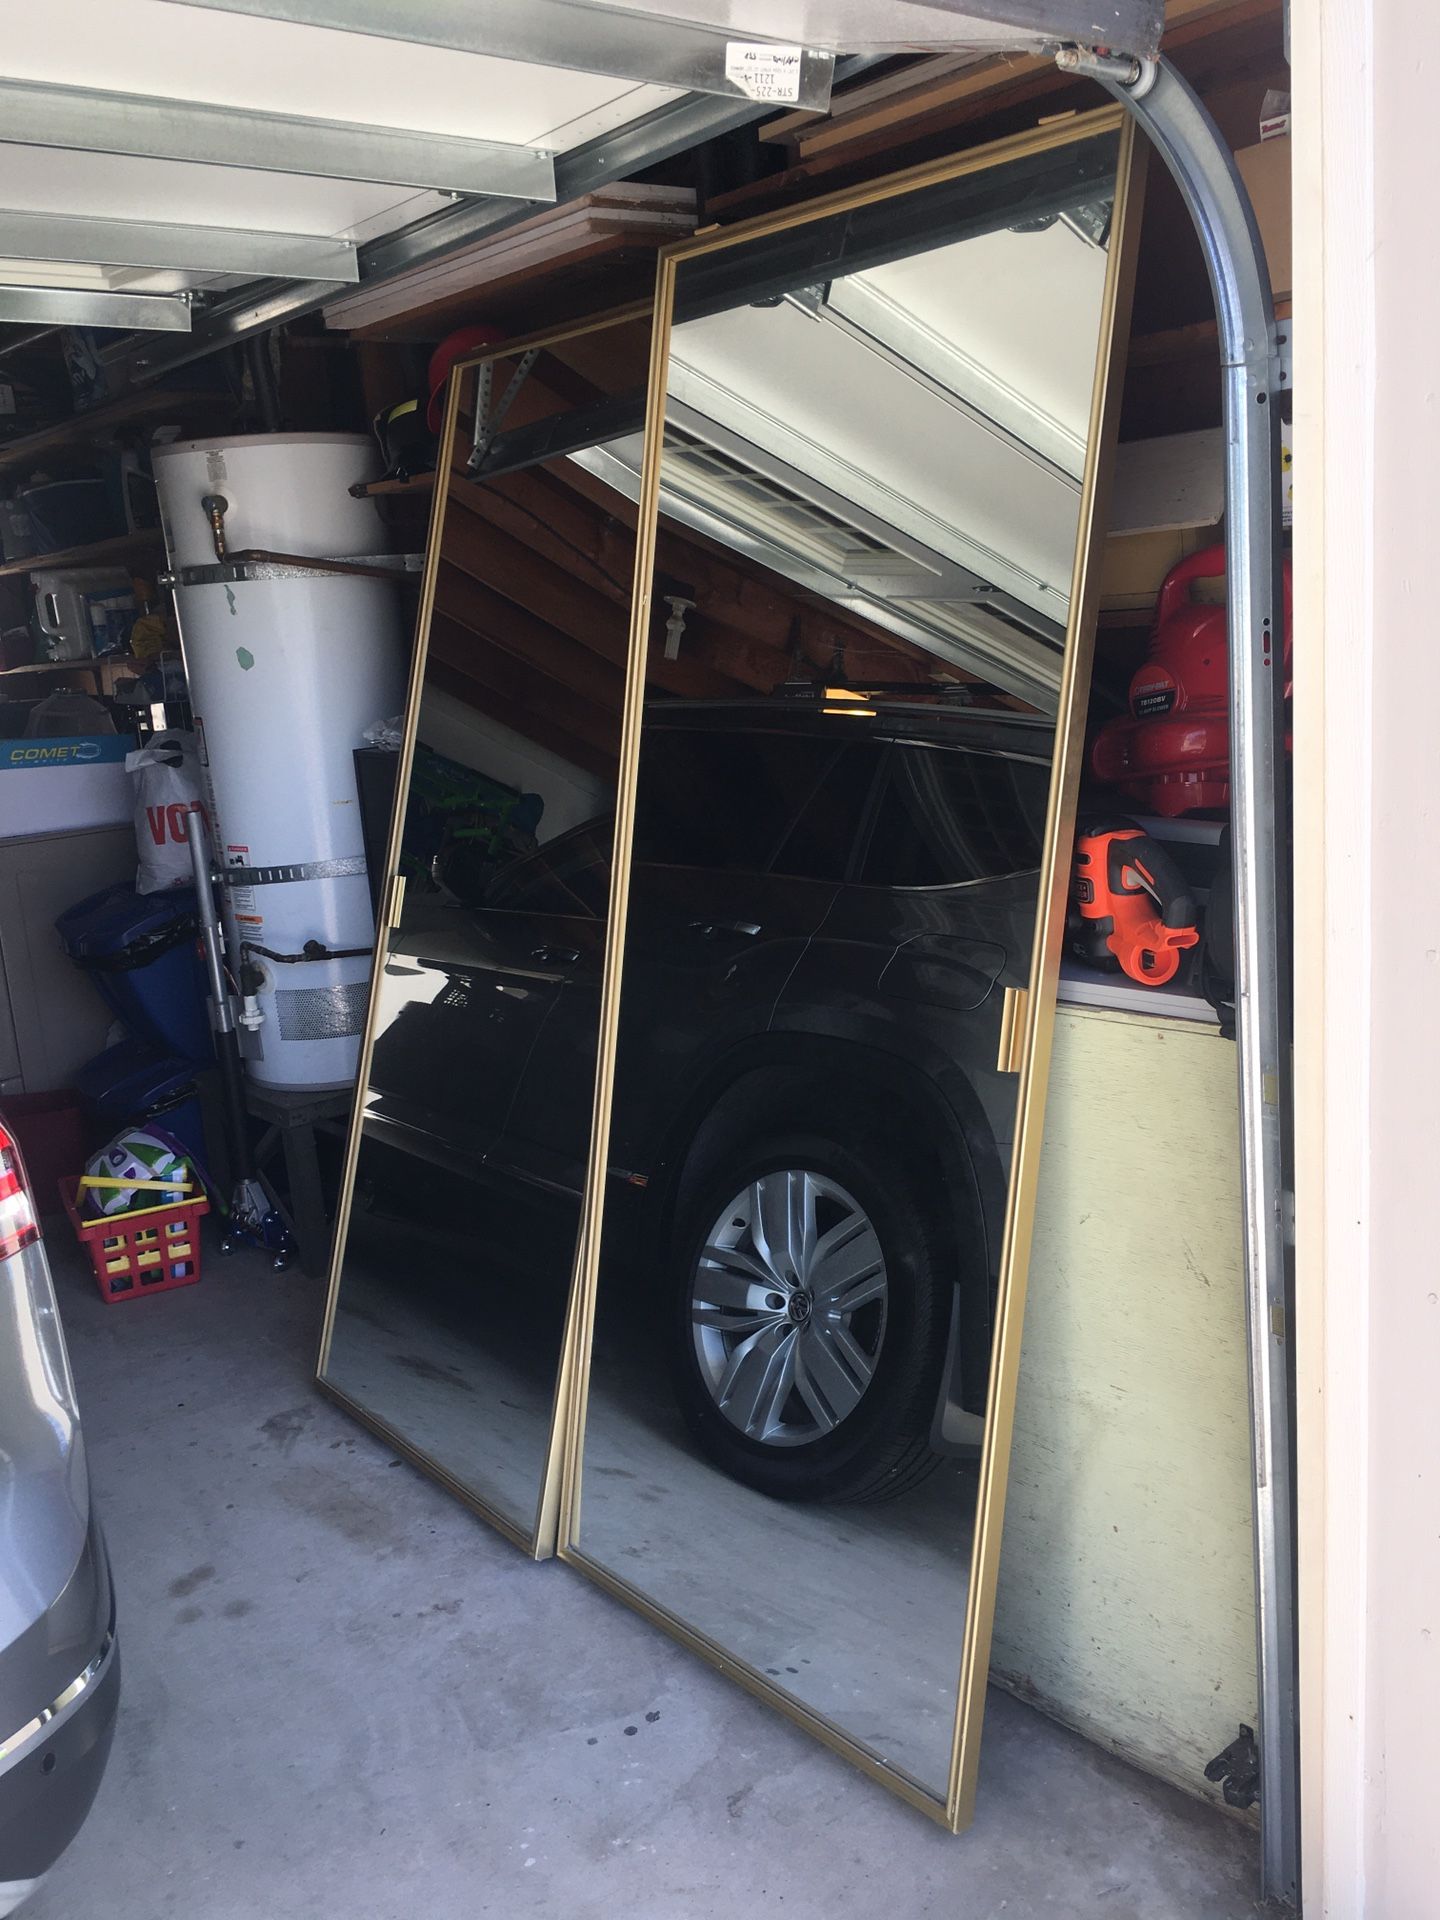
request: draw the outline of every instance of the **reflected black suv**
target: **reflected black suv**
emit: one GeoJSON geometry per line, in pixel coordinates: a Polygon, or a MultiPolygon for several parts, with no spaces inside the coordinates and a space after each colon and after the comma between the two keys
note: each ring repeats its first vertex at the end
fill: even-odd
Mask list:
{"type": "MultiPolygon", "coordinates": [[[[621,1225],[662,1293],[674,1382],[686,1421],[707,1453],[733,1475],[776,1497],[856,1500],[897,1494],[925,1475],[941,1450],[973,1447],[980,1437],[1016,1084],[997,1064],[1003,990],[1027,980],[1051,761],[1051,730],[1034,719],[907,700],[861,707],[779,699],[729,704],[666,703],[648,713],[641,764],[611,1142],[607,1236],[621,1225]]],[[[451,1164],[578,1194],[585,1176],[613,831],[608,818],[567,832],[501,872],[479,906],[438,909],[433,936],[407,912],[403,947],[417,990],[375,1048],[366,1129],[451,1164]]]]}

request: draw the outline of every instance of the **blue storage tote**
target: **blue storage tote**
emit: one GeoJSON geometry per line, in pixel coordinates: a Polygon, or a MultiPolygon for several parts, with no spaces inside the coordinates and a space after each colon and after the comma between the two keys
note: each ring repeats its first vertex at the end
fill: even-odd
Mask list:
{"type": "Polygon", "coordinates": [[[177,888],[141,895],[128,885],[117,885],[82,900],[59,917],[55,926],[74,964],[85,971],[112,1010],[137,1039],[147,1041],[155,1051],[203,1065],[212,1062],[215,1054],[206,1001],[203,966],[197,948],[197,926],[193,888],[177,888]]]}
{"type": "Polygon", "coordinates": [[[200,1100],[195,1086],[195,1064],[156,1052],[141,1041],[125,1040],[94,1057],[76,1075],[76,1088],[98,1139],[108,1139],[127,1125],[158,1125],[176,1137],[202,1168],[208,1165],[200,1100]]]}

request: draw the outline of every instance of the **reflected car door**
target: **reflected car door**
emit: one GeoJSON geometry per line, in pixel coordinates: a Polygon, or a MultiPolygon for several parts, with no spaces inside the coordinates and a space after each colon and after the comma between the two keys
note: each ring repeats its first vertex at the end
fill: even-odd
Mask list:
{"type": "Polygon", "coordinates": [[[1047,763],[910,742],[892,742],[852,873],[776,1008],[775,1031],[821,1034],[881,1053],[921,1075],[943,1095],[964,1137],[981,1213],[990,1285],[963,1299],[957,1287],[946,1432],[973,1440],[968,1410],[982,1408],[988,1373],[990,1312],[1015,1115],[1016,1081],[997,1064],[1004,987],[1027,981],[1049,775],[1047,763]]]}
{"type": "Polygon", "coordinates": [[[498,949],[492,988],[509,1012],[505,1070],[510,1089],[502,1135],[488,1156],[496,1165],[540,1185],[578,1193],[588,1152],[613,840],[613,820],[606,818],[573,830],[503,875],[490,894],[487,920],[498,949]]]}
{"type": "Polygon", "coordinates": [[[993,1186],[992,1203],[1001,1205],[1004,1165],[1013,1127],[1016,1082],[997,1066],[1003,987],[1026,984],[1035,916],[1035,873],[1040,857],[1050,769],[1043,760],[911,741],[893,741],[887,749],[883,777],[853,872],[776,1009],[776,1030],[823,1033],[880,1050],[917,1068],[944,1092],[966,1133],[982,1184],[993,1186]]]}
{"type": "Polygon", "coordinates": [[[604,899],[608,888],[609,823],[565,835],[502,873],[482,906],[408,901],[403,925],[392,938],[381,983],[382,1021],[393,1004],[395,1012],[377,1032],[367,1100],[367,1124],[399,1145],[414,1145],[417,1130],[430,1137],[424,1150],[459,1168],[494,1158],[532,1052],[566,984],[601,964],[604,899]]]}
{"type": "MultiPolygon", "coordinates": [[[[766,1029],[776,999],[835,897],[843,858],[830,876],[784,876],[771,871],[775,849],[789,839],[798,814],[843,786],[840,743],[802,733],[712,725],[668,726],[659,718],[648,721],[637,793],[637,823],[625,952],[626,1001],[643,1012],[622,1023],[611,1146],[612,1167],[619,1172],[642,1164],[655,1129],[727,1048],[766,1029]]],[[[574,969],[530,1056],[497,1157],[540,1184],[577,1192],[583,1182],[591,1129],[591,1095],[598,1030],[600,955],[593,964],[574,969]]]]}
{"type": "Polygon", "coordinates": [[[644,1015],[621,1025],[611,1171],[648,1164],[651,1142],[667,1131],[666,1122],[728,1054],[768,1029],[777,1003],[836,899],[871,778],[871,759],[859,743],[818,732],[655,729],[642,773],[626,963],[627,993],[644,1015]]]}

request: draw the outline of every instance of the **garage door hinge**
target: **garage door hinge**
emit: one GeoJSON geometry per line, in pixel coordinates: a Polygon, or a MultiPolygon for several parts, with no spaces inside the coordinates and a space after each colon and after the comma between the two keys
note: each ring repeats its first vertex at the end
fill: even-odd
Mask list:
{"type": "Polygon", "coordinates": [[[1260,1799],[1260,1761],[1254,1730],[1243,1723],[1239,1725],[1237,1738],[1204,1767],[1204,1776],[1207,1781],[1221,1784],[1224,1801],[1232,1807],[1247,1809],[1255,1805],[1260,1799]]]}

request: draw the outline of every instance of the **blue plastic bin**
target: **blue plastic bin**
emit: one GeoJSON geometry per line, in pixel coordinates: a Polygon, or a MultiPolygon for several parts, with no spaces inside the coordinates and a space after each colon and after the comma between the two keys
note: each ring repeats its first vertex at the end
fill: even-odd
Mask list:
{"type": "Polygon", "coordinates": [[[77,1074],[75,1083],[98,1146],[127,1126],[157,1125],[175,1136],[204,1169],[208,1166],[201,1106],[194,1080],[195,1064],[157,1052],[140,1041],[126,1040],[93,1057],[77,1074]]]}
{"type": "Polygon", "coordinates": [[[175,1056],[193,1064],[210,1064],[215,1058],[206,1002],[203,966],[199,955],[193,888],[178,888],[144,895],[122,884],[92,895],[71,907],[54,923],[71,959],[87,975],[118,1018],[155,1053],[175,1056]]]}

